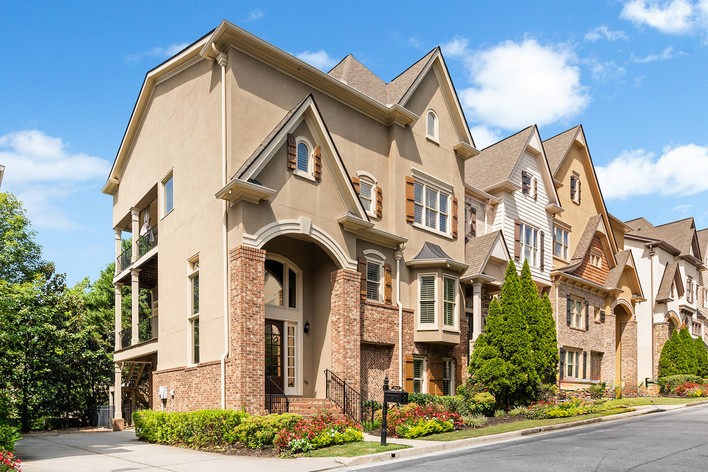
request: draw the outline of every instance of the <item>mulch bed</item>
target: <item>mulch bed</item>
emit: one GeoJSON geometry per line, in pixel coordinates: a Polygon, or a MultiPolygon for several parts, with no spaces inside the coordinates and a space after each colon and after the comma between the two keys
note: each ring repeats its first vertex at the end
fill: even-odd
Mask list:
{"type": "Polygon", "coordinates": [[[250,449],[238,443],[235,444],[230,445],[225,448],[222,447],[218,448],[204,448],[200,450],[207,452],[214,452],[229,455],[248,456],[262,458],[278,458],[279,456],[275,449],[276,448],[250,449]]]}

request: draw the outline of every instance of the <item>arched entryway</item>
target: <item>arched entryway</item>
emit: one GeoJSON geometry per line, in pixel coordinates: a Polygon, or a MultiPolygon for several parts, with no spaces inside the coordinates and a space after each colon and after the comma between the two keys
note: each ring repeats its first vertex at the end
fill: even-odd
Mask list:
{"type": "Polygon", "coordinates": [[[631,304],[623,300],[619,300],[613,307],[613,312],[615,316],[615,384],[631,390],[638,386],[637,376],[637,329],[631,304]]]}

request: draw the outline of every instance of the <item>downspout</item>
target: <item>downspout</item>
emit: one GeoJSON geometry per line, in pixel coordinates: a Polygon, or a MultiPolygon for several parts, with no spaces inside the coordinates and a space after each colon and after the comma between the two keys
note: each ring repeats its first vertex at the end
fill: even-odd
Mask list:
{"type": "MultiPolygon", "coordinates": [[[[224,323],[223,329],[224,335],[224,350],[220,358],[221,390],[221,408],[226,409],[226,376],[225,361],[229,353],[229,292],[230,288],[229,284],[228,263],[228,201],[223,200],[222,239],[223,269],[224,295],[223,303],[224,323]]],[[[217,55],[216,59],[221,69],[221,153],[222,175],[222,189],[227,183],[227,144],[226,111],[226,87],[225,83],[226,75],[226,67],[228,58],[226,54],[219,51],[213,42],[211,46],[213,50],[217,55]]]]}
{"type": "Polygon", "coordinates": [[[652,245],[649,246],[650,270],[650,315],[651,333],[652,341],[651,339],[652,351],[651,355],[652,363],[652,377],[656,378],[654,370],[655,368],[655,347],[654,316],[654,295],[655,297],[654,288],[654,257],[655,253],[654,249],[652,245]]]}
{"type": "Polygon", "coordinates": [[[401,286],[400,279],[400,264],[403,256],[402,251],[402,245],[399,245],[394,255],[396,262],[396,304],[398,308],[398,360],[399,366],[398,385],[403,387],[403,356],[402,352],[403,344],[402,346],[403,316],[403,309],[400,296],[400,290],[401,286]]]}

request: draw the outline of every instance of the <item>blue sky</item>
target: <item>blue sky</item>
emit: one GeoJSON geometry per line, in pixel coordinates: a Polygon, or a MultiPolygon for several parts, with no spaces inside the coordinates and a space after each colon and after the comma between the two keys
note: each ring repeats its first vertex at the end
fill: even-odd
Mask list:
{"type": "Polygon", "coordinates": [[[641,215],[658,224],[693,215],[699,228],[708,227],[708,0],[608,1],[389,2],[171,2],[4,2],[0,21],[0,105],[0,163],[8,166],[1,186],[22,198],[47,257],[74,283],[87,275],[93,279],[113,257],[113,232],[111,226],[111,197],[99,193],[117,150],[146,72],[226,19],[326,71],[350,52],[387,82],[434,47],[441,46],[479,149],[535,122],[545,139],[582,122],[609,210],[624,221],[641,215]]]}

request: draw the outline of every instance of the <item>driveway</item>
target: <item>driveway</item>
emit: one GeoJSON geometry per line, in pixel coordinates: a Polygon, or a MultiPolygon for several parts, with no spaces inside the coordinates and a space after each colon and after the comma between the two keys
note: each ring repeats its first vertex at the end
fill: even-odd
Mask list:
{"type": "Polygon", "coordinates": [[[341,466],[332,458],[269,459],[226,455],[196,451],[174,447],[150,444],[138,441],[132,431],[114,432],[106,431],[55,433],[37,433],[27,434],[16,446],[16,454],[23,462],[23,472],[116,472],[139,471],[211,472],[230,471],[276,471],[285,470],[292,472],[320,470],[341,466]]]}

